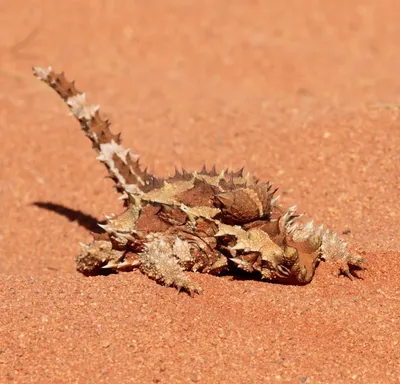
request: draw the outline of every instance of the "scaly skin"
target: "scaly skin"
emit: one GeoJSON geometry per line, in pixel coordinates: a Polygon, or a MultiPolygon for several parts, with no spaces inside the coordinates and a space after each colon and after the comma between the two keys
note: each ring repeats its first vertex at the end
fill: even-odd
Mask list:
{"type": "Polygon", "coordinates": [[[307,284],[312,280],[319,261],[333,262],[338,266],[338,271],[352,278],[354,269],[364,269],[364,261],[361,256],[350,251],[347,245],[333,231],[314,226],[312,222],[303,225],[293,206],[287,210],[277,204],[276,192],[269,183],[261,183],[250,174],[244,175],[242,170],[235,172],[217,172],[214,166],[209,172],[205,167],[199,172],[176,171],[174,176],[163,179],[147,173],[139,164],[138,157],[122,146],[120,136],[111,133],[109,122],[102,119],[98,107],[87,103],[85,94],[78,91],[73,82],[68,82],[63,73],[57,74],[50,68],[34,67],[34,74],[58,93],[78,120],[84,133],[91,141],[100,161],[105,165],[118,190],[125,201],[126,211],[118,216],[112,215],[107,217],[107,224],[102,226],[105,232],[99,239],[94,239],[89,245],[83,244],[77,260],[77,270],[86,275],[92,275],[107,271],[126,271],[137,269],[149,277],[166,286],[173,286],[193,294],[202,292],[201,288],[186,275],[184,271],[195,271],[217,275],[225,270],[233,273],[238,269],[254,274],[265,280],[291,284],[307,284]]]}

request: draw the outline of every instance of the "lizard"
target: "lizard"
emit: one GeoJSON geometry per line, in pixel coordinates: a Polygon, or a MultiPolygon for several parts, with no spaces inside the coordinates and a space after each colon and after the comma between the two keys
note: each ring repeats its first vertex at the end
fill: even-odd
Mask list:
{"type": "Polygon", "coordinates": [[[57,73],[51,68],[33,67],[34,75],[57,92],[79,123],[82,130],[90,140],[100,162],[104,164],[124,204],[124,213],[107,215],[102,234],[95,236],[89,244],[82,244],[81,250],[76,259],[76,269],[86,276],[112,272],[139,270],[145,275],[163,285],[186,291],[191,295],[203,293],[202,288],[185,272],[198,272],[216,275],[239,272],[251,274],[262,280],[286,284],[303,285],[310,283],[320,262],[332,262],[337,266],[338,272],[351,278],[358,277],[355,271],[365,269],[366,261],[332,230],[316,225],[312,222],[303,223],[301,214],[296,213],[296,206],[286,208],[279,203],[277,191],[270,182],[262,182],[249,173],[245,174],[242,169],[235,171],[224,170],[217,171],[215,166],[208,170],[205,166],[199,171],[191,172],[175,169],[175,175],[162,178],[150,173],[139,163],[139,157],[123,146],[120,134],[113,134],[110,128],[110,121],[102,118],[99,106],[88,102],[85,94],[77,89],[74,82],[68,81],[63,72],[57,73]]]}

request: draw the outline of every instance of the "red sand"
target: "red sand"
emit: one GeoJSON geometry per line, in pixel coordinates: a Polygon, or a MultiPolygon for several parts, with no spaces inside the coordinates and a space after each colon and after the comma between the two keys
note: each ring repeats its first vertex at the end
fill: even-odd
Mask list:
{"type": "Polygon", "coordinates": [[[1,263],[0,382],[37,383],[337,383],[400,383],[400,247],[399,243],[400,191],[400,126],[398,104],[400,100],[399,1],[307,1],[252,1],[170,0],[151,2],[17,0],[0,5],[0,259],[1,263]],[[88,142],[55,93],[31,76],[31,65],[50,65],[76,79],[79,90],[87,91],[91,102],[99,102],[125,140],[153,172],[162,175],[173,171],[174,165],[197,170],[205,163],[238,168],[243,165],[263,179],[276,182],[287,204],[297,203],[299,210],[338,231],[352,230],[344,236],[365,253],[370,265],[361,281],[334,277],[329,266],[321,265],[312,284],[301,288],[193,274],[206,293],[193,298],[153,283],[138,272],[87,279],[73,270],[80,241],[88,241],[94,220],[102,220],[102,214],[122,210],[104,170],[97,162],[88,142]]]}

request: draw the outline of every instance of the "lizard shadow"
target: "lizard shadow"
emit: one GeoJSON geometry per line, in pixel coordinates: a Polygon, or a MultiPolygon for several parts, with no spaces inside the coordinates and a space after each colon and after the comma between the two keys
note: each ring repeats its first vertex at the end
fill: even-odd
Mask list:
{"type": "MultiPolygon", "coordinates": [[[[40,208],[54,212],[58,214],[67,218],[70,222],[76,221],[79,225],[83,227],[95,235],[100,235],[106,233],[103,229],[98,226],[98,224],[106,224],[106,220],[98,221],[94,216],[85,213],[79,210],[72,209],[67,207],[60,204],[49,202],[36,201],[31,204],[40,208]]],[[[102,270],[97,273],[97,275],[102,275],[107,276],[112,274],[116,274],[117,272],[109,270],[102,270]]]]}
{"type": "Polygon", "coordinates": [[[105,221],[98,221],[95,217],[91,215],[75,209],[69,208],[61,204],[50,202],[36,201],[31,204],[33,205],[46,210],[54,212],[58,214],[67,218],[71,222],[75,221],[81,226],[93,233],[98,234],[104,233],[104,230],[100,228],[98,224],[105,224],[105,221]]]}

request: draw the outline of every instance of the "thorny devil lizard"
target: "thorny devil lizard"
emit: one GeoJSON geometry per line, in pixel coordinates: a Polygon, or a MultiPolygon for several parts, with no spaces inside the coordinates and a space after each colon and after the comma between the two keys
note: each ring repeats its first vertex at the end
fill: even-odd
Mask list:
{"type": "Polygon", "coordinates": [[[94,275],[109,271],[127,271],[138,269],[144,274],[162,284],[185,290],[192,295],[202,292],[201,287],[190,279],[184,271],[194,271],[216,275],[241,270],[268,281],[302,285],[310,282],[320,261],[335,262],[339,272],[353,278],[355,270],[364,269],[364,261],[362,257],[349,249],[347,244],[332,231],[321,226],[314,226],[312,222],[301,224],[300,215],[295,212],[296,207],[285,209],[277,203],[276,191],[269,182],[263,184],[250,174],[244,175],[242,170],[234,172],[217,172],[215,166],[208,172],[205,167],[199,172],[175,171],[175,175],[167,178],[160,178],[147,172],[139,163],[138,157],[122,146],[120,136],[110,132],[110,122],[101,118],[98,106],[89,104],[84,93],[78,91],[74,83],[66,80],[64,73],[56,74],[51,67],[45,68],[33,67],[34,75],[55,90],[68,106],[73,116],[77,118],[82,129],[99,155],[97,159],[105,165],[125,203],[126,210],[120,215],[106,216],[107,224],[101,226],[105,232],[88,244],[82,244],[82,249],[76,260],[78,271],[86,275],[94,275]]]}

